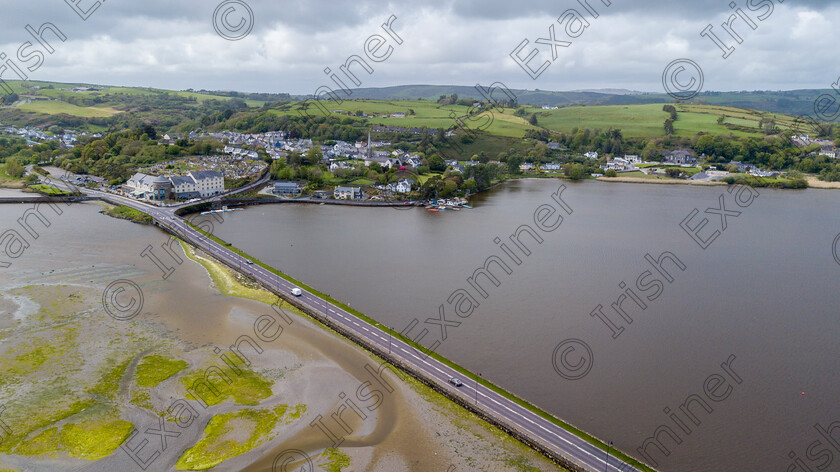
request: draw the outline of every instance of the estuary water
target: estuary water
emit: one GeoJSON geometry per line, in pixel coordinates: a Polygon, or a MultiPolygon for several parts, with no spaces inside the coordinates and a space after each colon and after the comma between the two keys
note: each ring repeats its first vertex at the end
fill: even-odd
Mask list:
{"type": "Polygon", "coordinates": [[[437,212],[295,204],[267,205],[227,214],[216,235],[292,276],[411,336],[432,347],[447,357],[584,430],[665,471],[746,471],[789,470],[797,459],[810,468],[840,464],[840,450],[831,449],[817,429],[840,420],[840,347],[839,292],[840,268],[832,252],[839,229],[840,193],[828,190],[782,191],[683,186],[523,180],[509,182],[473,199],[474,210],[437,212]],[[449,296],[460,288],[471,294],[477,306],[457,312],[449,296]],[[564,220],[555,231],[540,231],[533,215],[541,205],[553,205],[556,213],[538,212],[550,224],[564,220]],[[568,215],[551,195],[566,186],[559,198],[573,211],[568,215]],[[474,274],[488,262],[490,277],[474,274]],[[509,238],[525,225],[530,226],[515,241],[509,238]]]}

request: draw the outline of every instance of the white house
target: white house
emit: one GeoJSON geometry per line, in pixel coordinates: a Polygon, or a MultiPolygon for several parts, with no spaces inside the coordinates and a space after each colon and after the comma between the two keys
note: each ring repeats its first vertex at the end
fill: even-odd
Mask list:
{"type": "Polygon", "coordinates": [[[383,165],[383,167],[386,167],[390,169],[390,168],[395,167],[399,168],[403,165],[400,159],[394,158],[388,158],[383,165]]]}
{"type": "Polygon", "coordinates": [[[583,155],[587,158],[594,159],[598,159],[598,153],[596,152],[588,152],[583,155]]]}
{"type": "Polygon", "coordinates": [[[840,157],[840,151],[836,148],[832,146],[822,146],[819,152],[819,155],[823,156],[827,156],[831,158],[835,158],[840,157]]]}
{"type": "Polygon", "coordinates": [[[414,181],[410,179],[400,179],[398,182],[389,184],[385,186],[385,190],[397,193],[410,193],[412,185],[414,181]]]}
{"type": "Polygon", "coordinates": [[[334,199],[351,200],[361,200],[363,196],[361,188],[357,187],[336,187],[334,190],[334,199]]]}

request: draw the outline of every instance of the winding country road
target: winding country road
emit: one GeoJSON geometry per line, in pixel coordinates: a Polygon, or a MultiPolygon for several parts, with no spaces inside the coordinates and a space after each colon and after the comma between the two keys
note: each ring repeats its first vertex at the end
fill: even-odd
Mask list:
{"type": "MultiPolygon", "coordinates": [[[[301,288],[303,294],[296,299],[314,312],[324,313],[330,320],[394,357],[400,363],[410,366],[431,381],[469,404],[474,404],[486,414],[512,430],[518,432],[557,456],[577,465],[580,469],[595,472],[634,472],[639,470],[610,455],[567,430],[500,394],[469,381],[458,388],[449,383],[449,379],[461,377],[461,373],[374,326],[363,321],[354,315],[301,288]]],[[[189,204],[167,207],[159,207],[129,198],[95,190],[79,188],[77,190],[89,196],[130,207],[152,216],[158,224],[226,264],[253,278],[260,283],[290,297],[291,288],[296,288],[292,283],[256,264],[249,264],[247,259],[195,230],[182,218],[175,214],[176,210],[189,204]]],[[[201,201],[215,201],[232,194],[245,192],[267,182],[268,177],[264,176],[260,180],[235,191],[201,201]]],[[[59,182],[51,181],[52,186],[59,182]]],[[[63,182],[65,188],[70,184],[63,182]]]]}

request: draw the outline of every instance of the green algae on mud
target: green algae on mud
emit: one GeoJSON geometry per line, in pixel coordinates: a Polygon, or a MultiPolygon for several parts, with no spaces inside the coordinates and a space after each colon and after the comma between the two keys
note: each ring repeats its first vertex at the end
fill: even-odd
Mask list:
{"type": "Polygon", "coordinates": [[[350,457],[336,448],[326,448],[320,457],[326,461],[324,462],[319,462],[319,465],[323,467],[330,472],[342,472],[344,468],[349,467],[351,462],[350,457]]]}
{"type": "Polygon", "coordinates": [[[0,364],[4,365],[4,373],[0,381],[0,399],[9,405],[6,420],[14,424],[13,433],[0,444],[0,452],[33,457],[71,457],[88,460],[96,460],[109,455],[123,442],[133,428],[131,423],[120,418],[120,385],[132,360],[145,349],[143,340],[133,334],[131,327],[120,326],[116,327],[99,322],[93,317],[99,296],[95,289],[75,285],[32,285],[10,289],[6,293],[18,300],[26,299],[27,312],[13,318],[0,346],[0,364]]]}
{"type": "Polygon", "coordinates": [[[253,288],[245,285],[241,282],[241,276],[212,260],[198,255],[192,247],[179,240],[186,254],[190,259],[204,267],[208,273],[215,287],[223,294],[236,297],[249,299],[265,303],[269,305],[277,303],[279,297],[257,286],[253,288]]]}
{"type": "Polygon", "coordinates": [[[152,388],[186,368],[188,365],[187,361],[170,359],[161,355],[151,355],[143,358],[137,366],[135,374],[135,383],[141,387],[152,388]]]}
{"type": "Polygon", "coordinates": [[[213,368],[197,371],[193,370],[179,380],[188,392],[185,398],[201,401],[211,406],[224,402],[227,398],[232,398],[237,404],[255,406],[272,395],[272,387],[274,382],[246,367],[241,364],[238,375],[228,376],[213,368]],[[213,382],[213,376],[222,381],[213,382]]]}
{"type": "MultiPolygon", "coordinates": [[[[212,468],[228,459],[245,453],[277,435],[272,433],[278,423],[288,424],[300,417],[299,413],[293,420],[287,413],[288,405],[279,405],[270,409],[246,409],[214,416],[207,425],[201,438],[194,446],[186,450],[175,465],[177,470],[204,470],[212,468]],[[243,439],[243,433],[247,435],[243,439]]],[[[293,412],[300,412],[305,411],[305,405],[297,405],[293,412]]]]}
{"type": "Polygon", "coordinates": [[[101,414],[78,423],[68,423],[61,426],[54,426],[43,431],[32,438],[21,443],[13,452],[18,455],[59,457],[59,453],[64,453],[72,457],[93,461],[109,456],[129,436],[134,427],[130,422],[117,418],[115,410],[101,414]]]}

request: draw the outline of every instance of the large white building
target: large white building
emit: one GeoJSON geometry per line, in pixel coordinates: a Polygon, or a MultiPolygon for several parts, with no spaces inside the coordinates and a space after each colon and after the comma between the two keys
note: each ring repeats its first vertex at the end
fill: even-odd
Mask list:
{"type": "Polygon", "coordinates": [[[214,171],[197,171],[188,173],[187,176],[153,176],[141,173],[137,173],[129,179],[125,185],[130,194],[134,197],[153,200],[186,199],[199,197],[204,198],[224,193],[224,178],[221,173],[214,171]]]}

